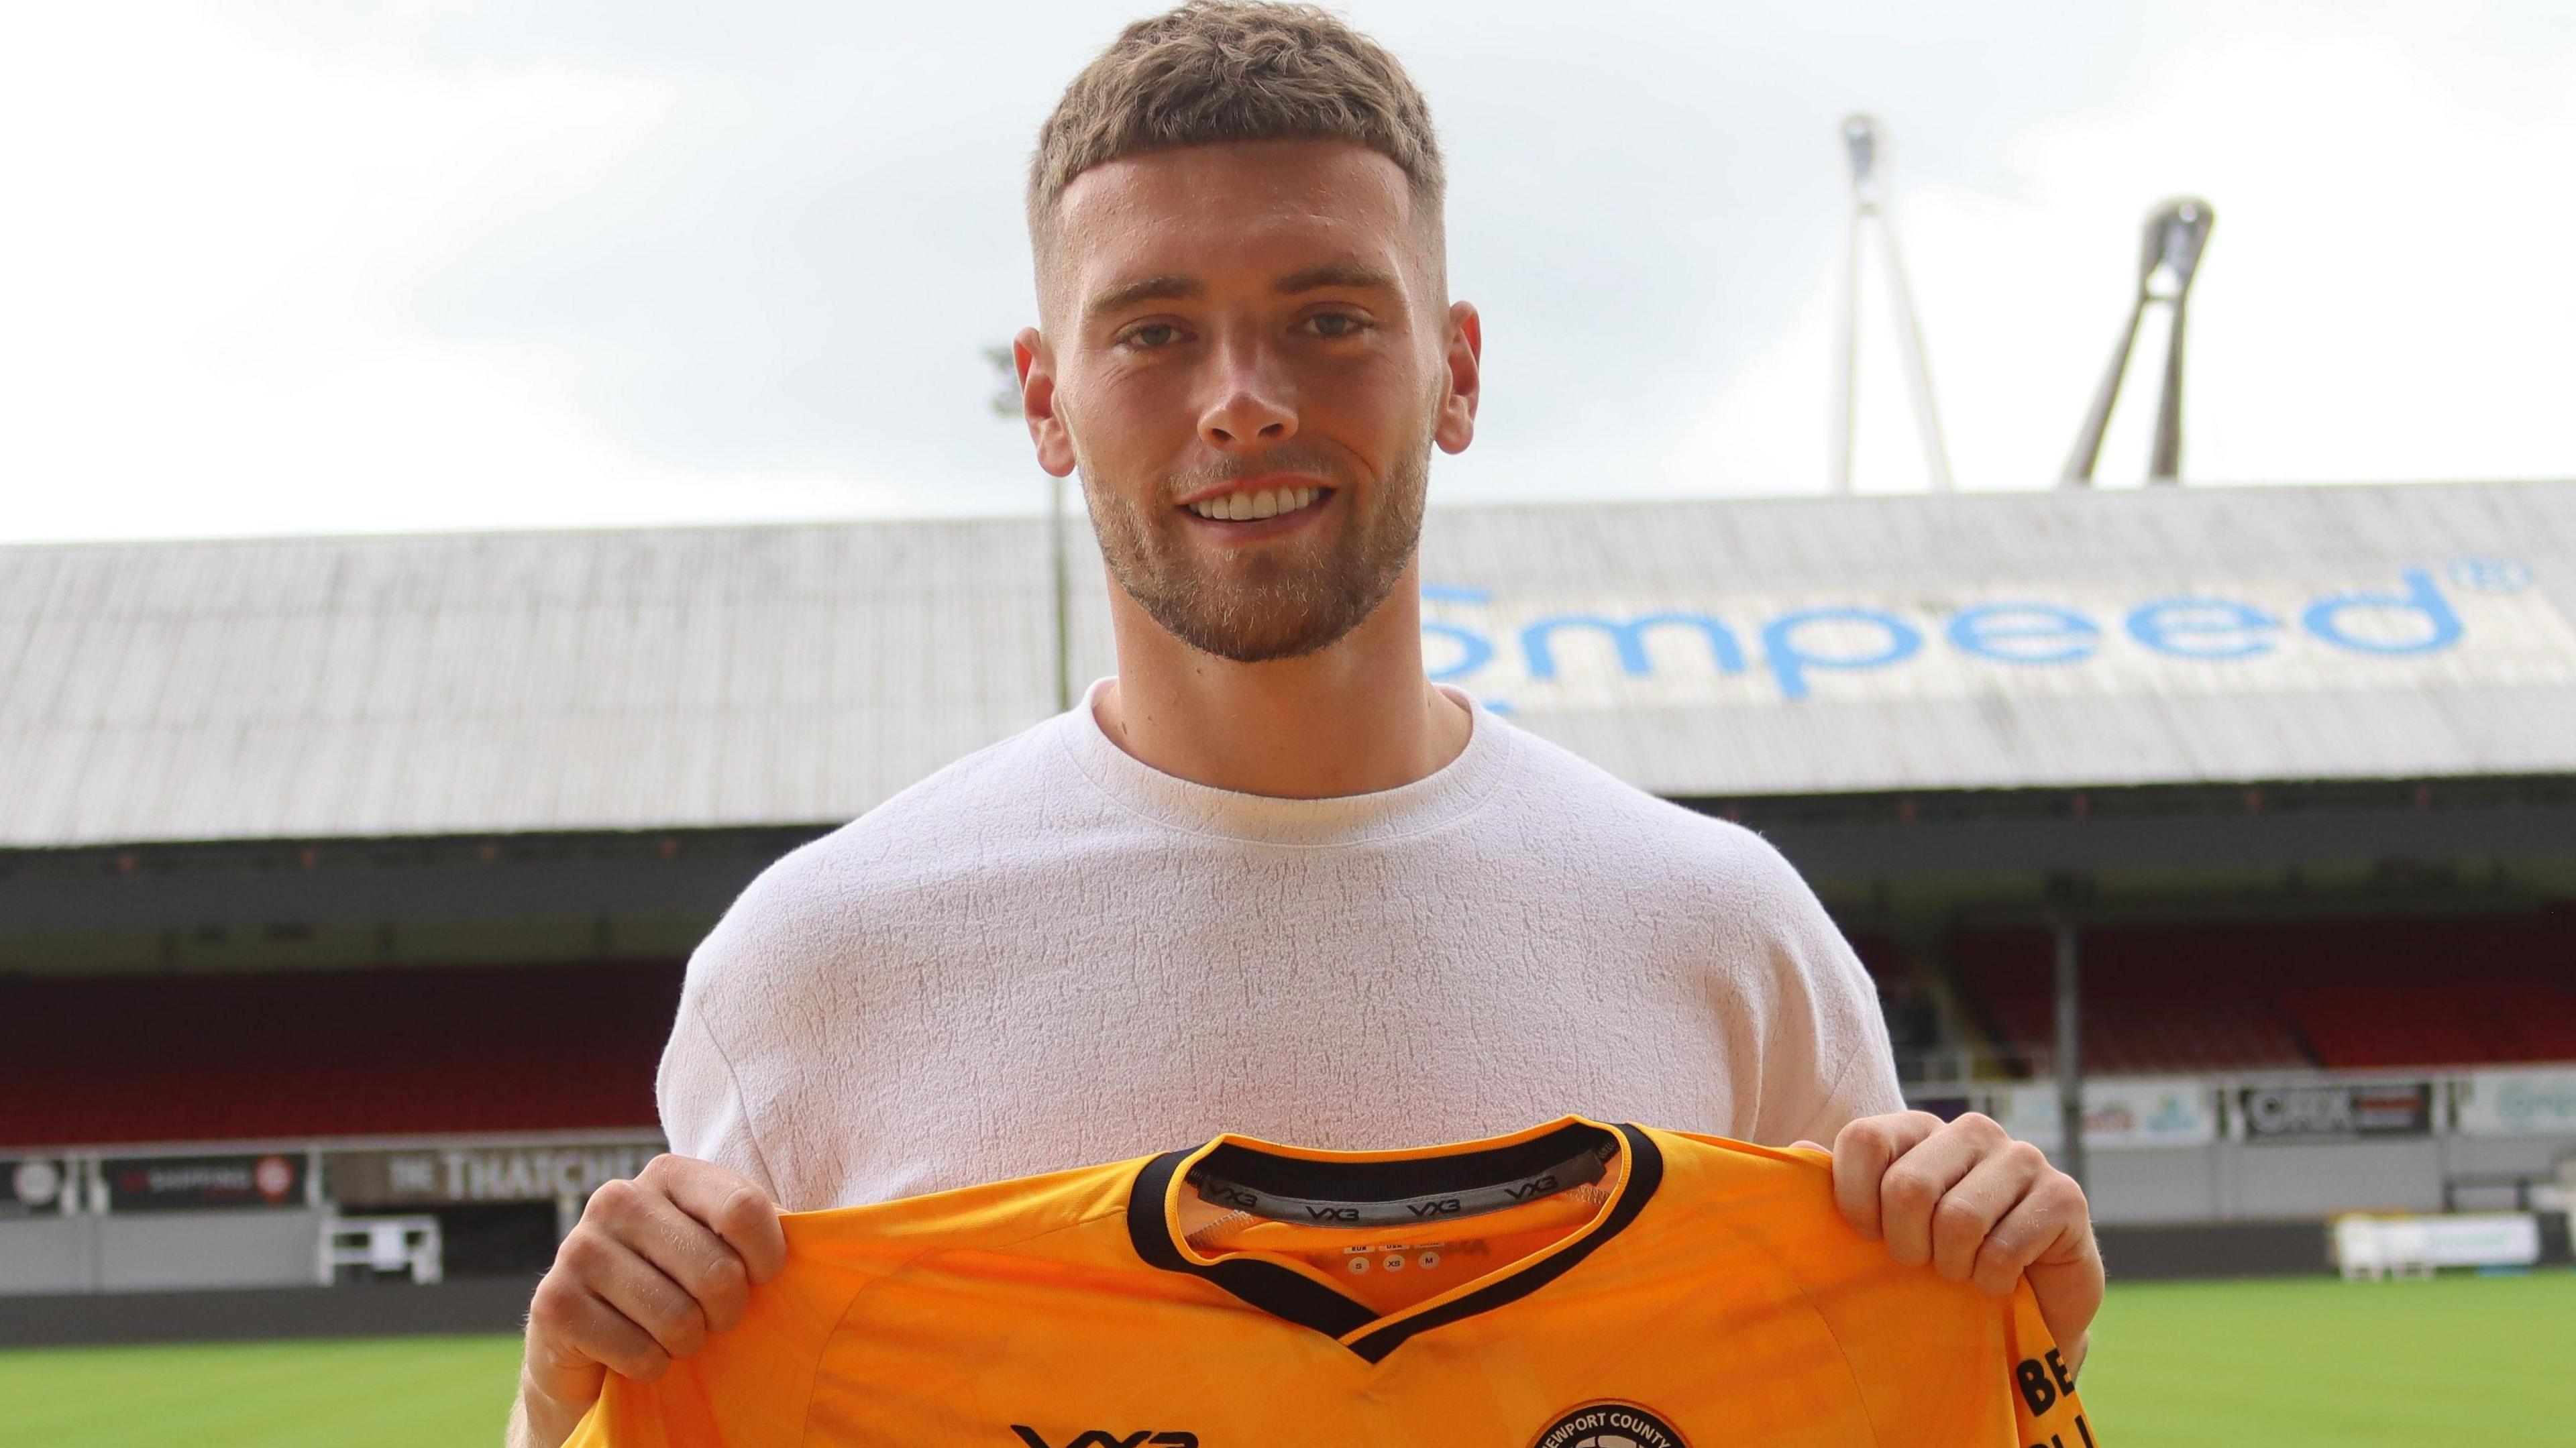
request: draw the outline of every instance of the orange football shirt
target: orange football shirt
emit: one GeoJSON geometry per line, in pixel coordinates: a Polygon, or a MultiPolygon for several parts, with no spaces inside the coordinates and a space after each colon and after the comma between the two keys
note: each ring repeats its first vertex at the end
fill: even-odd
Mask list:
{"type": "Polygon", "coordinates": [[[789,1265],[754,1293],[745,1321],[649,1385],[616,1376],[571,1441],[578,1448],[984,1445],[1006,1448],[1887,1448],[2094,1448],[2096,1437],[2026,1286],[2000,1300],[1895,1261],[1840,1220],[1822,1155],[1569,1117],[1510,1137],[1410,1152],[1328,1153],[1226,1136],[1190,1151],[864,1207],[785,1216],[789,1265]]]}

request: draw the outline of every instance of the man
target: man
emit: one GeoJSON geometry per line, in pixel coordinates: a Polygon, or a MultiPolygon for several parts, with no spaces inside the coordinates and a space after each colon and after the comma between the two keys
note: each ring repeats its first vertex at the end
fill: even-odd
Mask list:
{"type": "Polygon", "coordinates": [[[1390,55],[1312,7],[1195,3],[1131,27],[1073,83],[1042,132],[1027,195],[1042,324],[1016,339],[1026,418],[1042,467],[1080,477],[1109,572],[1119,672],[1072,711],[952,766],[764,872],[695,955],[658,1086],[674,1154],[596,1195],[533,1303],[514,1441],[559,1443],[612,1371],[648,1378],[731,1324],[783,1253],[774,1211],[854,1204],[1138,1156],[1233,1131],[1325,1148],[1386,1148],[1491,1136],[1572,1112],[1773,1143],[1832,1140],[1841,1208],[1900,1257],[2003,1293],[2027,1270],[2056,1340],[2079,1358],[2103,1283],[2080,1190],[1986,1120],[1904,1113],[1869,981],[1809,890],[1780,856],[1746,831],[1648,797],[1424,678],[1415,556],[1431,449],[1469,446],[1479,401],[1480,316],[1445,293],[1441,160],[1421,97],[1390,55]]]}

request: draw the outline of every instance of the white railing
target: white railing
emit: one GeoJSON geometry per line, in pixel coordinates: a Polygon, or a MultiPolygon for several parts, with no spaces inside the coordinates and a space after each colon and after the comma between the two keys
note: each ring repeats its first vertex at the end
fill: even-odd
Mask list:
{"type": "Polygon", "coordinates": [[[403,1273],[416,1285],[436,1284],[443,1278],[443,1249],[440,1225],[435,1215],[330,1219],[320,1236],[318,1276],[321,1286],[336,1284],[342,1267],[354,1267],[376,1275],[403,1273]]]}

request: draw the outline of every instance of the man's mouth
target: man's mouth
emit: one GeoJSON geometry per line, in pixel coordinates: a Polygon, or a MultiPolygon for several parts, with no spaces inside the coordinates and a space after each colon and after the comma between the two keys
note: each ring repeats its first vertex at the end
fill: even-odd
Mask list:
{"type": "Polygon", "coordinates": [[[1315,486],[1299,486],[1239,490],[1183,504],[1186,509],[1202,518],[1219,521],[1253,521],[1266,520],[1318,506],[1332,495],[1333,489],[1315,486]]]}

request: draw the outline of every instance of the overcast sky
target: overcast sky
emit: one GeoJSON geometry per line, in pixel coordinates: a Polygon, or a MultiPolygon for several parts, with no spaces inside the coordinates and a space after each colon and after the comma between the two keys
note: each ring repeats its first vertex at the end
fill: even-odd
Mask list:
{"type": "MultiPolygon", "coordinates": [[[[1022,429],[987,410],[996,378],[980,352],[1034,318],[1018,192],[1033,131],[1068,77],[1143,5],[1131,3],[272,4],[9,5],[0,33],[0,540],[439,529],[1028,511],[1045,495],[1022,429]]],[[[2170,194],[2205,195],[2219,218],[2192,304],[2185,473],[2210,482],[2576,477],[2576,5],[2134,3],[1381,3],[1347,11],[1403,57],[1427,92],[1451,160],[1451,284],[1485,313],[1486,397],[1475,448],[1434,468],[1437,502],[1818,492],[1827,475],[1830,362],[1847,193],[1837,120],[1865,108],[1886,123],[1895,207],[1961,485],[2034,489],[2054,479],[2127,311],[2143,214],[2170,194]]],[[[1864,298],[1862,487],[1923,486],[1881,298],[1864,298]]],[[[2142,475],[2151,383],[2141,378],[2104,454],[2106,480],[2142,475]]]]}

